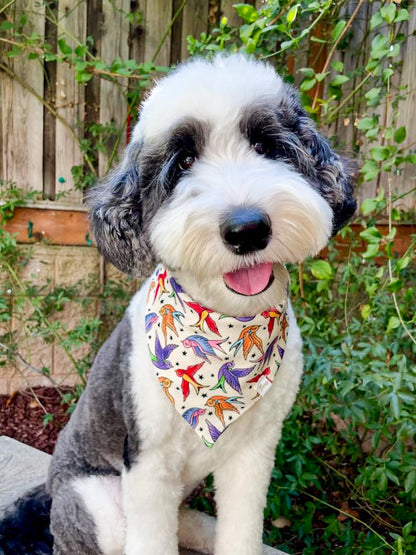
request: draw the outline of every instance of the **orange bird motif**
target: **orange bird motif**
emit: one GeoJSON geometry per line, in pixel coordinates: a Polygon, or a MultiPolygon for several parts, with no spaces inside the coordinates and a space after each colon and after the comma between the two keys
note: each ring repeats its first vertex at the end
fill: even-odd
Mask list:
{"type": "Polygon", "coordinates": [[[243,355],[246,360],[252,348],[256,346],[262,354],[264,353],[262,340],[258,337],[256,333],[260,326],[258,325],[254,325],[246,328],[242,330],[240,334],[239,339],[231,345],[230,350],[235,349],[234,355],[236,355],[242,346],[243,350],[243,355]]]}
{"type": "Polygon", "coordinates": [[[237,396],[233,397],[220,396],[213,396],[208,399],[205,405],[209,407],[213,407],[216,415],[221,422],[224,427],[225,425],[224,414],[223,414],[225,410],[237,412],[240,415],[240,411],[232,403],[244,404],[238,399],[242,398],[237,396]]]}
{"type": "Polygon", "coordinates": [[[214,333],[220,336],[218,329],[216,324],[209,314],[213,312],[213,310],[207,308],[197,303],[193,302],[189,302],[185,301],[188,306],[196,312],[198,313],[199,319],[195,324],[192,324],[192,327],[196,327],[200,329],[200,330],[204,332],[204,323],[206,323],[209,329],[214,333]]]}
{"type": "Polygon", "coordinates": [[[167,271],[165,268],[164,272],[159,273],[157,277],[157,284],[156,288],[153,302],[155,302],[158,296],[164,293],[168,293],[168,290],[166,289],[165,282],[167,275],[167,271]]]}
{"type": "Polygon", "coordinates": [[[176,369],[176,375],[182,378],[181,387],[183,394],[184,402],[189,395],[190,391],[190,385],[192,385],[198,395],[200,389],[209,386],[198,383],[194,378],[195,373],[200,369],[205,362],[195,365],[189,366],[186,370],[182,369],[176,369]]]}
{"type": "Polygon", "coordinates": [[[171,386],[173,382],[169,378],[161,376],[158,379],[161,386],[166,395],[172,404],[175,405],[175,402],[172,396],[168,390],[171,386]]]}
{"type": "Polygon", "coordinates": [[[175,326],[174,319],[176,319],[181,325],[180,317],[184,317],[183,313],[176,311],[174,307],[169,304],[165,304],[159,311],[162,318],[161,327],[162,332],[165,338],[165,344],[167,341],[167,328],[169,328],[174,332],[176,336],[179,336],[175,326]]]}
{"type": "Polygon", "coordinates": [[[283,313],[281,318],[280,320],[281,334],[283,341],[286,341],[286,329],[288,328],[289,324],[287,320],[286,313],[283,313]]]}
{"type": "Polygon", "coordinates": [[[275,308],[270,308],[267,310],[262,312],[261,314],[264,318],[269,319],[268,322],[268,327],[269,337],[270,337],[274,328],[275,321],[276,322],[278,322],[278,318],[283,314],[280,312],[275,308]]]}

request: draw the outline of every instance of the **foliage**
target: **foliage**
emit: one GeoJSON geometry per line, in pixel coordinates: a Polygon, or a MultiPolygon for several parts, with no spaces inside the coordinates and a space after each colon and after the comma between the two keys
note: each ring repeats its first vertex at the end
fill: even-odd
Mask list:
{"type": "MultiPolygon", "coordinates": [[[[305,343],[305,375],[302,390],[286,424],[277,452],[266,512],[265,541],[288,552],[349,554],[366,553],[409,555],[416,552],[416,523],[415,392],[416,372],[414,236],[405,252],[398,255],[395,237],[399,225],[415,216],[400,210],[400,199],[415,192],[414,187],[398,195],[394,182],[404,169],[416,163],[416,152],[405,145],[409,131],[399,116],[400,103],[410,91],[392,87],[400,65],[400,56],[407,39],[404,26],[409,18],[409,2],[379,2],[356,56],[363,62],[350,69],[341,60],[352,44],[354,24],[365,2],[269,0],[256,9],[252,4],[235,4],[241,23],[233,28],[224,17],[211,32],[188,38],[189,53],[209,57],[220,51],[242,51],[273,62],[286,81],[298,84],[305,109],[323,126],[339,120],[351,128],[352,143],[347,145],[333,136],[334,144],[354,151],[361,162],[359,182],[375,182],[376,195],[363,201],[357,221],[362,229],[357,235],[348,227],[330,245],[327,259],[309,260],[298,268],[292,268],[292,297],[305,343]],[[292,524],[281,529],[274,525],[279,517],[287,517],[292,524]],[[306,61],[305,50],[314,44],[315,59],[306,61]]],[[[81,381],[71,399],[75,402],[82,389],[93,356],[121,314],[131,294],[131,284],[111,280],[97,286],[97,275],[70,287],[37,283],[36,276],[23,277],[32,254],[0,226],[0,365],[9,364],[24,372],[40,372],[53,380],[48,367],[36,368],[19,352],[20,338],[34,336],[61,346],[81,381]],[[89,314],[68,327],[58,317],[74,303],[89,314]]],[[[72,130],[85,159],[83,164],[72,169],[75,186],[82,190],[96,180],[98,153],[106,154],[109,168],[116,159],[121,137],[153,75],[169,68],[155,68],[154,60],[140,65],[134,60],[103,61],[95,52],[92,38],[82,41],[62,30],[52,3],[44,1],[47,21],[56,29],[57,49],[33,30],[25,13],[1,8],[0,39],[8,58],[25,57],[35,63],[65,64],[73,68],[78,82],[88,87],[95,79],[106,79],[118,87],[130,108],[126,119],[119,127],[112,123],[82,122],[84,137],[72,130]]],[[[25,193],[8,184],[3,184],[0,223],[5,224],[16,207],[34,198],[34,193],[25,193]]],[[[211,511],[213,484],[211,478],[192,501],[193,506],[211,511]]],[[[125,15],[133,25],[142,20],[138,11],[125,15]]],[[[17,79],[10,65],[0,62],[0,70],[17,79]]],[[[45,109],[59,117],[52,101],[44,101],[45,109]]],[[[53,416],[45,414],[45,423],[53,416]]]]}

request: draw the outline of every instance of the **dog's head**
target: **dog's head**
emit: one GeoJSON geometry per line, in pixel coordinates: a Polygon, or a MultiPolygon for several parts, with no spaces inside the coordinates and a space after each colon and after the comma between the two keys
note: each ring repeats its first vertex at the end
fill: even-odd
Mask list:
{"type": "Polygon", "coordinates": [[[208,283],[245,295],[259,294],[273,263],[295,262],[317,253],[353,214],[356,206],[348,173],[340,158],[316,130],[314,124],[302,108],[294,89],[284,83],[271,67],[240,55],[217,56],[213,62],[194,60],[183,65],[159,82],[144,103],[132,139],[121,164],[90,196],[92,227],[99,249],[106,258],[127,273],[145,273],[159,260],[169,267],[208,283]],[[243,275],[240,270],[256,268],[243,275]]]}

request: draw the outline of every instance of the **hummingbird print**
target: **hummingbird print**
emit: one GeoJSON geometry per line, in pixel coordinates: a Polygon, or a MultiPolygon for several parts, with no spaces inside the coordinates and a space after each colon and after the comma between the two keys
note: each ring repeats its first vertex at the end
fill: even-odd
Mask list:
{"type": "Polygon", "coordinates": [[[167,275],[167,270],[165,269],[164,271],[159,273],[157,276],[157,282],[153,303],[155,302],[159,294],[159,296],[165,293],[168,293],[168,290],[166,289],[165,282],[167,275]]]}
{"type": "Polygon", "coordinates": [[[183,417],[188,423],[191,427],[195,429],[199,422],[199,417],[205,414],[206,410],[201,408],[190,408],[185,411],[182,415],[183,417]]]}
{"type": "Polygon", "coordinates": [[[171,386],[173,382],[169,378],[165,377],[159,377],[158,379],[161,386],[164,392],[172,404],[175,405],[175,402],[172,396],[169,391],[169,389],[171,386]]]}
{"type": "Polygon", "coordinates": [[[145,315],[145,330],[147,334],[152,328],[154,323],[157,321],[158,317],[156,313],[152,312],[145,315]]]}
{"type": "Polygon", "coordinates": [[[240,334],[239,339],[231,345],[230,350],[235,348],[234,356],[237,354],[241,347],[243,348],[243,355],[246,360],[252,348],[256,346],[261,353],[264,353],[262,340],[258,337],[256,333],[260,327],[259,325],[252,325],[242,330],[240,334]]]}
{"type": "Polygon", "coordinates": [[[229,339],[228,338],[215,340],[216,339],[209,340],[203,336],[197,335],[192,335],[181,341],[185,348],[191,348],[195,355],[209,363],[208,355],[219,359],[220,357],[216,354],[214,349],[220,351],[225,354],[225,352],[220,345],[229,339]]]}
{"type": "Polygon", "coordinates": [[[162,332],[165,338],[165,344],[167,341],[167,328],[174,332],[175,335],[178,336],[178,333],[176,329],[174,320],[177,320],[182,326],[182,322],[180,321],[180,317],[184,317],[183,312],[177,311],[171,304],[163,305],[159,312],[162,318],[161,326],[162,332]]]}
{"type": "Polygon", "coordinates": [[[190,386],[191,384],[198,395],[200,390],[200,389],[209,386],[198,383],[194,378],[195,373],[201,368],[204,363],[205,362],[195,365],[188,366],[187,370],[181,369],[176,369],[176,375],[182,379],[181,383],[181,387],[183,395],[183,400],[186,400],[190,393],[190,386]]]}
{"type": "Polygon", "coordinates": [[[172,276],[169,280],[172,288],[172,290],[169,296],[169,297],[173,297],[173,298],[176,302],[176,298],[178,299],[184,311],[185,311],[185,307],[182,299],[181,298],[180,294],[184,292],[182,288],[172,276]]]}
{"type": "Polygon", "coordinates": [[[216,415],[221,422],[225,428],[224,411],[232,411],[240,413],[237,407],[236,407],[231,403],[245,404],[239,400],[241,397],[212,396],[206,401],[205,405],[209,407],[213,407],[216,415]]]}
{"type": "Polygon", "coordinates": [[[210,389],[211,391],[220,388],[226,393],[225,384],[226,383],[233,389],[242,395],[241,385],[240,387],[239,379],[248,375],[254,370],[254,366],[249,368],[241,369],[234,369],[235,363],[231,361],[222,365],[218,373],[218,381],[216,385],[210,389]]]}
{"type": "Polygon", "coordinates": [[[267,310],[262,312],[261,314],[264,318],[268,319],[268,329],[269,337],[270,337],[273,331],[275,322],[278,323],[278,319],[281,317],[282,313],[280,312],[275,308],[270,308],[267,310]]]}
{"type": "Polygon", "coordinates": [[[156,333],[155,338],[155,353],[153,354],[149,345],[148,348],[149,352],[153,365],[159,369],[166,370],[172,368],[172,363],[168,359],[172,351],[178,347],[178,345],[170,344],[163,348],[156,333]]]}
{"type": "Polygon", "coordinates": [[[209,329],[215,334],[220,336],[217,325],[210,315],[214,311],[207,308],[197,303],[185,301],[188,306],[198,314],[199,320],[195,324],[191,324],[192,327],[197,327],[204,333],[204,324],[206,323],[209,329]]]}

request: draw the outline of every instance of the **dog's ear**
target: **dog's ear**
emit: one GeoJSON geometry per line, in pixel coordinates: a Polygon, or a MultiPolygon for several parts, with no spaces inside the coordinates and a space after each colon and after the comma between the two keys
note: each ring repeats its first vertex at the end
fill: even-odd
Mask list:
{"type": "Polygon", "coordinates": [[[87,196],[87,203],[90,209],[90,225],[99,251],[104,257],[123,272],[141,277],[149,275],[153,270],[155,263],[150,245],[147,227],[145,222],[138,157],[140,147],[133,143],[126,150],[122,163],[99,184],[92,189],[87,196]]]}
{"type": "Polygon", "coordinates": [[[288,126],[299,138],[302,145],[302,149],[306,155],[303,160],[301,152],[297,150],[297,155],[301,169],[317,188],[322,196],[327,200],[333,211],[333,236],[348,222],[355,212],[357,204],[353,195],[354,191],[353,185],[354,175],[353,164],[342,158],[332,149],[328,141],[317,131],[314,123],[302,107],[295,89],[287,86],[284,104],[288,126]]]}

